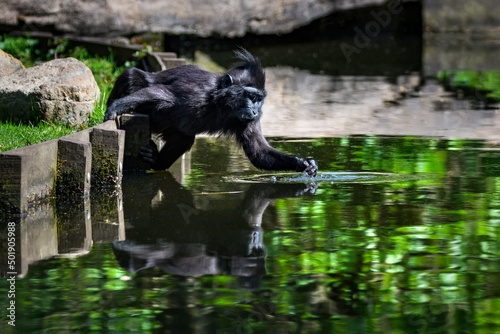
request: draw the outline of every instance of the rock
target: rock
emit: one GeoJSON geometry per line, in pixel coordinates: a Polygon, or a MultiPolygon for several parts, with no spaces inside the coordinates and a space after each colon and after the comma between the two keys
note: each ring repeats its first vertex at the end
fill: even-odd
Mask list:
{"type": "Polygon", "coordinates": [[[4,52],[5,51],[0,50],[0,76],[2,76],[10,74],[18,70],[23,69],[25,68],[21,61],[15,58],[9,54],[4,52]]]}
{"type": "MultiPolygon", "coordinates": [[[[228,37],[242,36],[247,33],[264,34],[283,34],[305,25],[316,19],[339,11],[387,5],[387,0],[285,0],[279,1],[257,0],[228,0],[219,2],[194,0],[174,1],[152,0],[148,1],[138,0],[121,1],[117,0],[88,0],[84,1],[68,0],[37,1],[29,0],[2,0],[0,7],[0,24],[13,25],[25,23],[29,25],[51,26],[58,31],[88,36],[93,35],[128,35],[146,32],[162,32],[174,34],[194,34],[203,37],[217,35],[228,37]]],[[[389,0],[389,2],[403,2],[420,0],[389,0]]]]}
{"type": "MultiPolygon", "coordinates": [[[[498,14],[500,11],[500,3],[496,0],[441,0],[437,1],[425,1],[425,9],[423,17],[425,25],[425,31],[434,32],[466,32],[476,33],[480,32],[488,34],[491,34],[492,38],[497,39],[500,22],[500,18],[498,14]]],[[[474,40],[469,33],[465,41],[474,40]]],[[[461,52],[464,45],[460,45],[461,52]]],[[[443,48],[442,44],[438,45],[443,48]]]]}
{"type": "Polygon", "coordinates": [[[42,120],[74,126],[85,123],[94,109],[94,103],[99,98],[100,92],[91,70],[83,63],[73,58],[65,58],[50,61],[41,65],[14,72],[12,74],[0,77],[0,116],[15,121],[33,121],[38,117],[42,120]]]}

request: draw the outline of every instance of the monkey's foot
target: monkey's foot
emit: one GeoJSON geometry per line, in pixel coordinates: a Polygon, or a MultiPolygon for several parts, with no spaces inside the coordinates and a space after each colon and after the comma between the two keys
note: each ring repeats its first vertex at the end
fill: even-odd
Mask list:
{"type": "Polygon", "coordinates": [[[142,146],[140,149],[140,154],[144,160],[150,162],[153,166],[156,164],[158,156],[158,150],[156,144],[152,141],[151,140],[149,145],[142,146]]]}

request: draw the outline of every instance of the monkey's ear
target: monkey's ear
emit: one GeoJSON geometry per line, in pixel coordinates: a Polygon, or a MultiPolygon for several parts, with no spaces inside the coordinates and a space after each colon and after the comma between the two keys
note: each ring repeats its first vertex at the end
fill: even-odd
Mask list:
{"type": "Polygon", "coordinates": [[[221,80],[220,83],[222,89],[230,87],[233,83],[233,79],[230,74],[225,74],[221,80]]]}

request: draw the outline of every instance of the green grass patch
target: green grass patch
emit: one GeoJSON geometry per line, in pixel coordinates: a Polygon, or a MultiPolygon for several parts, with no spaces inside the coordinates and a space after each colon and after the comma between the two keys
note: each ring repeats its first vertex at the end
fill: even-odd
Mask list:
{"type": "Polygon", "coordinates": [[[35,39],[28,38],[14,37],[5,37],[0,36],[0,49],[7,53],[11,54],[18,59],[23,63],[25,67],[30,67],[34,65],[36,61],[41,59],[40,51],[36,48],[39,43],[39,41],[35,39]]]}
{"type": "Polygon", "coordinates": [[[125,68],[136,65],[135,62],[128,62],[121,66],[118,66],[113,56],[103,57],[92,55],[84,48],[80,47],[70,47],[68,41],[63,39],[57,40],[48,51],[44,52],[37,48],[39,41],[31,38],[0,36],[0,49],[19,59],[27,67],[35,66],[38,62],[42,62],[57,58],[73,57],[85,63],[92,71],[101,92],[100,99],[96,103],[94,111],[91,115],[87,125],[73,128],[60,124],[49,124],[42,122],[35,124],[15,124],[9,121],[0,121],[0,152],[9,150],[53,139],[97,125],[102,122],[106,108],[106,101],[117,77],[125,68]]]}
{"type": "Polygon", "coordinates": [[[35,125],[31,124],[23,125],[14,124],[9,122],[0,123],[0,151],[5,151],[38,143],[53,139],[73,133],[75,130],[62,125],[42,123],[35,125]]]}
{"type": "Polygon", "coordinates": [[[452,88],[457,88],[475,90],[479,92],[487,92],[486,97],[493,99],[500,100],[500,71],[442,71],[437,74],[439,80],[448,82],[452,88]]]}

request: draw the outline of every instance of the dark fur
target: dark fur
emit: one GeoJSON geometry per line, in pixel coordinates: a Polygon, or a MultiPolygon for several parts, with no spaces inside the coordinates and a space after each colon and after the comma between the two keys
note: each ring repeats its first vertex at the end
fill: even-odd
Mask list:
{"type": "Polygon", "coordinates": [[[241,62],[224,74],[220,75],[205,71],[195,65],[186,65],[155,73],[148,73],[135,68],[126,69],[117,79],[108,99],[105,120],[113,119],[118,115],[126,113],[140,113],[150,115],[152,130],[161,134],[166,142],[159,154],[148,154],[156,169],[167,169],[175,160],[192,147],[196,135],[200,133],[219,134],[233,136],[239,141],[251,162],[258,168],[268,170],[286,170],[305,171],[310,175],[317,175],[317,166],[314,160],[300,158],[280,152],[270,146],[262,134],[260,125],[261,109],[266,95],[265,86],[265,74],[259,61],[243,48],[235,52],[241,62]]]}

